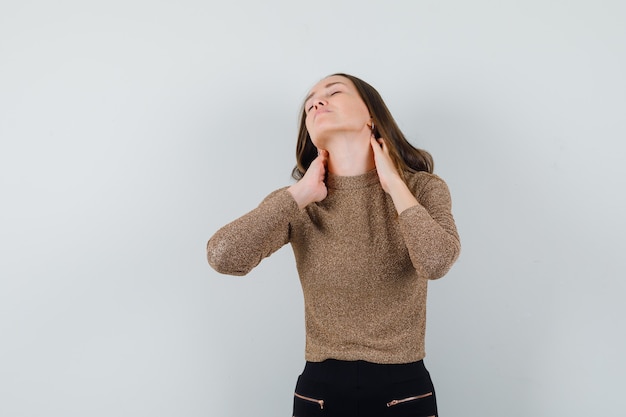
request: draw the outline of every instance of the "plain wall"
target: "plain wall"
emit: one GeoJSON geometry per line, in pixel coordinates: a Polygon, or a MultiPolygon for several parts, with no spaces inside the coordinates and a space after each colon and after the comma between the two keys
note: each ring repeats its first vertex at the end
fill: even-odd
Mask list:
{"type": "Polygon", "coordinates": [[[222,225],[255,207],[272,190],[291,183],[299,105],[310,87],[329,73],[348,72],[367,80],[380,91],[408,138],[434,155],[436,172],[448,182],[464,251],[449,275],[429,285],[426,363],[435,381],[441,416],[622,416],[626,360],[624,257],[626,167],[626,6],[620,0],[556,1],[254,1],[0,1],[0,416],[249,416],[290,416],[293,388],[304,363],[303,302],[290,247],[283,248],[244,278],[221,276],[209,268],[204,253],[206,240],[222,225]]]}

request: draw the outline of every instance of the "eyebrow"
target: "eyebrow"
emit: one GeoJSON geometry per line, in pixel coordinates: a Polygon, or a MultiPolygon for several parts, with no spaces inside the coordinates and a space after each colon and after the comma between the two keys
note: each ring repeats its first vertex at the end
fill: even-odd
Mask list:
{"type": "MultiPolygon", "coordinates": [[[[341,84],[346,85],[346,84],[340,81],[337,81],[326,84],[324,87],[325,89],[337,84],[341,84]]],[[[308,100],[312,98],[315,93],[314,91],[307,96],[304,102],[306,103],[308,100]]]]}

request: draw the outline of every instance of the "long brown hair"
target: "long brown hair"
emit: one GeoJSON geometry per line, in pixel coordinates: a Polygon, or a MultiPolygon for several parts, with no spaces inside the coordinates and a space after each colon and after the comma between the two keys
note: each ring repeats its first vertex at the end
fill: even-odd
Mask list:
{"type": "MultiPolygon", "coordinates": [[[[364,103],[368,109],[375,126],[374,134],[376,138],[384,138],[388,146],[391,159],[401,175],[406,171],[413,172],[420,171],[433,172],[434,164],[432,156],[425,150],[419,149],[410,144],[398,126],[377,90],[369,84],[354,76],[342,73],[338,73],[330,76],[341,76],[350,80],[354,85],[364,103]]],[[[299,123],[299,130],[296,148],[296,157],[297,163],[292,172],[292,177],[297,180],[301,179],[312,162],[318,156],[317,149],[313,144],[305,124],[306,115],[303,103],[299,123]]]]}

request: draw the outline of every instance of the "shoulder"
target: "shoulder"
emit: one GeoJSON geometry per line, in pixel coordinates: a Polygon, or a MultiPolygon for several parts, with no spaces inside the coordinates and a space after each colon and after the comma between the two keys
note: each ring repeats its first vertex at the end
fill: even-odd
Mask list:
{"type": "Polygon", "coordinates": [[[271,199],[276,197],[277,196],[283,195],[286,193],[288,193],[287,190],[289,187],[287,186],[283,186],[285,187],[281,187],[270,192],[265,198],[266,199],[271,199]]]}
{"type": "Polygon", "coordinates": [[[289,186],[285,186],[275,190],[271,192],[264,198],[260,204],[260,206],[271,207],[277,210],[280,208],[297,208],[297,204],[294,199],[292,195],[288,191],[289,186]]]}
{"type": "Polygon", "coordinates": [[[411,172],[405,171],[405,177],[407,185],[414,194],[418,196],[426,192],[434,190],[443,190],[448,191],[447,185],[443,179],[437,175],[425,171],[411,172]]]}

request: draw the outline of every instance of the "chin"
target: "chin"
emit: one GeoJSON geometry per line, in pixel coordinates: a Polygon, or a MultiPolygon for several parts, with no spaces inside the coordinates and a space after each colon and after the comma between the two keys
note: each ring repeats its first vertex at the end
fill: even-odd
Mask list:
{"type": "Polygon", "coordinates": [[[328,136],[323,134],[317,134],[314,136],[310,134],[311,140],[314,145],[319,149],[326,149],[328,142],[328,136]]]}

